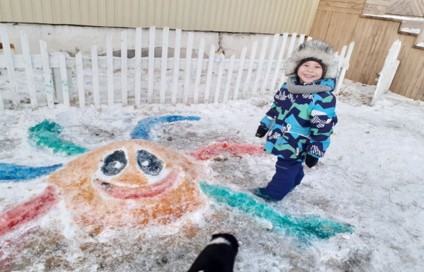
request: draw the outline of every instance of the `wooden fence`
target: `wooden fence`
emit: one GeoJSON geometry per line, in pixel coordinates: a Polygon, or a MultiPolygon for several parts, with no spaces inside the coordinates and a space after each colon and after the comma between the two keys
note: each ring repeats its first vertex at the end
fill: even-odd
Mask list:
{"type": "MultiPolygon", "coordinates": [[[[121,33],[121,48],[116,52],[112,47],[112,37],[106,37],[106,55],[99,55],[96,44],[91,47],[91,54],[77,53],[74,57],[64,52],[49,52],[47,44],[40,40],[40,54],[32,54],[29,49],[27,36],[25,32],[20,33],[22,53],[17,54],[11,50],[7,29],[0,28],[0,37],[3,44],[3,54],[0,53],[0,110],[21,108],[30,105],[33,109],[45,106],[53,108],[55,104],[84,107],[93,104],[97,107],[119,103],[126,105],[134,105],[139,108],[144,103],[174,104],[179,103],[220,103],[235,99],[241,99],[272,92],[285,80],[283,70],[285,61],[296,47],[305,40],[305,36],[294,33],[277,34],[263,38],[260,44],[256,40],[250,48],[244,47],[237,59],[233,56],[226,58],[213,44],[207,49],[203,38],[197,46],[193,44],[194,33],[189,31],[185,51],[181,46],[181,29],[171,30],[165,27],[162,31],[162,37],[158,37],[156,27],[150,27],[148,37],[143,37],[141,28],[135,29],[135,41],[128,41],[128,30],[121,33]],[[148,54],[142,54],[142,40],[148,38],[148,54]],[[170,41],[170,31],[175,31],[175,40],[170,41]],[[155,53],[158,46],[161,54],[155,53]]],[[[344,46],[339,55],[338,89],[343,81],[354,45],[353,41],[349,46],[344,46]]]]}

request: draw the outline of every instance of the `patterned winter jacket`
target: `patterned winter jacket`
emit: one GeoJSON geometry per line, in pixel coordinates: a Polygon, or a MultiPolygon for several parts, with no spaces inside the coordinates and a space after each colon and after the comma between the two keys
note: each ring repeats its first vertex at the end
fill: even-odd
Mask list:
{"type": "Polygon", "coordinates": [[[274,102],[264,118],[260,122],[269,129],[264,149],[266,152],[285,159],[294,159],[298,161],[303,161],[307,153],[315,157],[319,158],[323,156],[330,143],[330,136],[333,132],[333,128],[337,122],[337,118],[335,110],[336,103],[336,99],[332,92],[335,86],[335,79],[325,78],[306,85],[302,85],[298,83],[296,77],[292,77],[288,83],[284,83],[274,97],[274,102]]]}

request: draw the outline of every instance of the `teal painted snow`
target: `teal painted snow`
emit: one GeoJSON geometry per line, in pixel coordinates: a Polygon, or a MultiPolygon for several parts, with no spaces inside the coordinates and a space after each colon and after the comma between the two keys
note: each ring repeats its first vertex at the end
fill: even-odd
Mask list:
{"type": "Polygon", "coordinates": [[[234,191],[226,187],[210,184],[205,182],[201,182],[200,185],[204,193],[218,202],[223,203],[229,206],[256,217],[262,218],[272,223],[273,227],[277,229],[283,230],[290,234],[295,236],[304,241],[307,241],[312,238],[327,239],[341,233],[352,233],[354,228],[350,225],[333,221],[328,219],[324,219],[317,216],[298,217],[298,218],[288,215],[283,215],[264,202],[258,200],[249,194],[234,191]]]}
{"type": "Polygon", "coordinates": [[[50,149],[54,153],[61,153],[69,156],[72,155],[78,155],[86,152],[88,149],[78,146],[71,142],[61,139],[60,135],[63,129],[63,127],[56,123],[48,120],[44,120],[44,121],[29,129],[29,140],[33,142],[36,146],[40,147],[44,147],[50,149]]]}

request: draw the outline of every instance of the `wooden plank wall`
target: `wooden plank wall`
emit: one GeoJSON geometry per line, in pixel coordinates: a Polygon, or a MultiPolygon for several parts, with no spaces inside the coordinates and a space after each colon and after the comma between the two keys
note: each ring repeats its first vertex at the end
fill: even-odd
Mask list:
{"type": "Polygon", "coordinates": [[[320,39],[330,43],[338,52],[342,46],[352,41],[355,41],[355,46],[350,63],[350,67],[346,74],[346,78],[367,84],[374,85],[377,83],[378,74],[382,69],[386,57],[390,47],[395,40],[399,39],[402,43],[402,48],[399,56],[400,64],[390,89],[392,92],[417,100],[424,100],[424,50],[420,49],[414,48],[416,37],[397,33],[401,22],[361,17],[362,10],[364,6],[365,0],[321,0],[317,12],[310,34],[314,39],[320,39]]]}

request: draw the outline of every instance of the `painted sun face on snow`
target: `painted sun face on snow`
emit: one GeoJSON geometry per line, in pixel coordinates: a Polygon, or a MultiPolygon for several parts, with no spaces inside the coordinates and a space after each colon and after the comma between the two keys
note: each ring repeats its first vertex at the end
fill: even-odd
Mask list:
{"type": "Polygon", "coordinates": [[[201,175],[202,171],[200,166],[185,156],[150,142],[139,140],[130,140],[111,144],[83,155],[67,164],[64,168],[51,175],[48,180],[59,187],[66,205],[70,210],[77,222],[87,226],[107,227],[114,226],[144,225],[154,222],[165,224],[175,220],[187,213],[195,210],[204,203],[205,199],[196,181],[201,175]]]}

